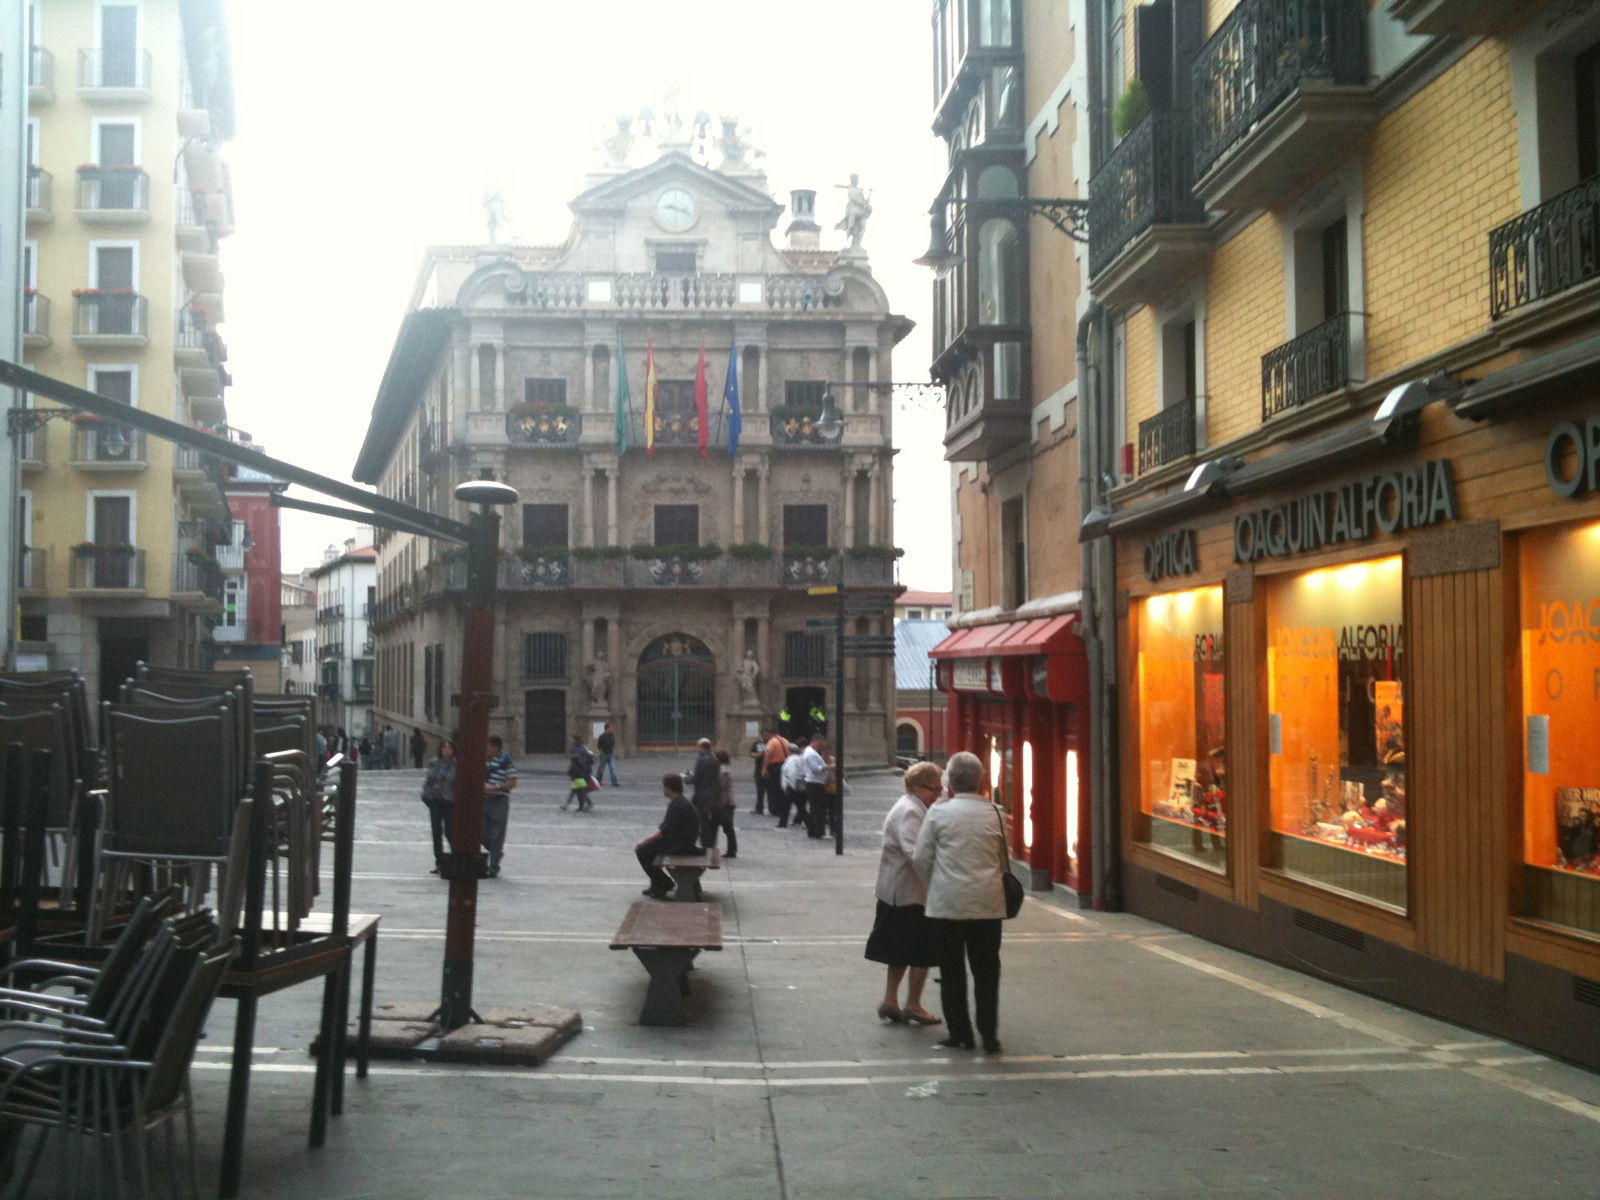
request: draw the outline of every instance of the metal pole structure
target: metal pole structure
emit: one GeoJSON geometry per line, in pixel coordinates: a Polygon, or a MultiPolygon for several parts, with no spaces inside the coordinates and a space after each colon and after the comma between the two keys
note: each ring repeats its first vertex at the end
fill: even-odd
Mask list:
{"type": "Polygon", "coordinates": [[[500,517],[490,505],[513,502],[518,494],[511,487],[487,480],[464,483],[455,490],[457,499],[481,505],[469,520],[466,603],[459,695],[459,735],[449,852],[440,866],[450,885],[438,1021],[445,1033],[479,1020],[472,1008],[475,926],[479,880],[488,876],[487,857],[482,848],[485,783],[492,682],[495,595],[497,582],[500,517]]]}
{"type": "Polygon", "coordinates": [[[839,560],[839,577],[837,591],[837,627],[835,636],[836,660],[835,717],[837,724],[833,747],[835,766],[835,795],[832,803],[838,812],[835,824],[835,855],[844,855],[843,821],[845,774],[844,756],[845,738],[845,683],[844,679],[846,618],[844,575],[845,556],[841,553],[839,560]]]}

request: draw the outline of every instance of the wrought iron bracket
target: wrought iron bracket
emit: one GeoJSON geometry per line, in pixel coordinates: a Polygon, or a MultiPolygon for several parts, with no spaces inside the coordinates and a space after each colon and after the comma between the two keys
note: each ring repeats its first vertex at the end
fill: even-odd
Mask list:
{"type": "Polygon", "coordinates": [[[1084,199],[1042,198],[1024,197],[1014,202],[1018,207],[1043,217],[1060,232],[1081,243],[1089,242],[1089,227],[1088,222],[1089,202],[1084,199]]]}
{"type": "Polygon", "coordinates": [[[7,409],[7,430],[12,435],[34,432],[42,428],[51,420],[70,419],[76,415],[74,410],[66,408],[29,408],[13,407],[7,409]]]}

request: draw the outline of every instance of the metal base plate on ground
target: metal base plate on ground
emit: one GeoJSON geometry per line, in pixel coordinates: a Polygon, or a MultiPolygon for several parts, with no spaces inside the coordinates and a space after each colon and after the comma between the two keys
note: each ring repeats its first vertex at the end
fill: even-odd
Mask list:
{"type": "Polygon", "coordinates": [[[517,1008],[487,1008],[479,1014],[481,1021],[444,1034],[428,1010],[383,1004],[374,1008],[369,1044],[371,1057],[427,1061],[538,1066],[583,1029],[580,1012],[551,1005],[532,1004],[517,1008]]]}

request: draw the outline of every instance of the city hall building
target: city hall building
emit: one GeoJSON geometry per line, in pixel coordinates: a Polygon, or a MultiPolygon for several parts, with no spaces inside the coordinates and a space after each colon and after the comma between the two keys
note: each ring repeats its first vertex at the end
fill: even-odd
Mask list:
{"type": "MultiPolygon", "coordinates": [[[[518,489],[520,504],[503,512],[492,726],[516,752],[556,752],[610,720],[624,749],[681,747],[707,735],[741,752],[758,725],[781,712],[834,714],[835,644],[813,621],[835,614],[836,600],[809,590],[834,584],[881,598],[875,612],[852,600],[849,633],[891,635],[894,585],[891,398],[868,381],[892,380],[892,350],[910,329],[874,279],[858,236],[844,250],[822,250],[812,191],[793,192],[782,245],[772,235],[783,213],[733,122],[680,128],[670,116],[655,124],[620,122],[603,167],[571,203],[575,223],[559,246],[497,245],[492,212],[488,244],[430,248],[387,367],[354,475],[387,495],[464,519],[451,491],[460,481],[491,476],[518,489]]],[[[372,625],[376,649],[374,721],[439,737],[455,728],[465,570],[458,549],[403,533],[380,533],[372,625]]],[[[895,699],[892,658],[860,657],[846,663],[844,688],[849,757],[856,762],[888,762],[894,749],[895,699]]]]}

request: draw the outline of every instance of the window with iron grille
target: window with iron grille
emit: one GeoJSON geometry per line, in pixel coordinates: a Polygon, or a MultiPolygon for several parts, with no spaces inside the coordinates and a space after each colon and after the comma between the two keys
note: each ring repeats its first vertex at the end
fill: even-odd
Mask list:
{"type": "Polygon", "coordinates": [[[562,406],[566,405],[567,381],[561,378],[530,378],[524,378],[524,401],[530,404],[554,406],[562,406]]]}
{"type": "Polygon", "coordinates": [[[675,505],[657,504],[654,509],[655,537],[654,544],[658,546],[687,545],[697,545],[699,541],[698,505],[675,505]]]}
{"type": "Polygon", "coordinates": [[[523,504],[523,546],[567,546],[569,542],[568,506],[564,504],[523,504]]]}
{"type": "Polygon", "coordinates": [[[524,635],[524,679],[532,681],[566,681],[568,677],[567,635],[562,633],[529,633],[524,635]]]}
{"type": "Polygon", "coordinates": [[[658,381],[656,412],[663,418],[679,415],[693,420],[696,415],[693,380],[663,380],[658,381]]]}
{"type": "Polygon", "coordinates": [[[831,674],[830,658],[828,652],[829,635],[800,632],[786,632],[784,642],[784,675],[791,678],[809,678],[826,677],[831,674]]]}
{"type": "Polygon", "coordinates": [[[785,404],[790,407],[803,408],[815,415],[820,415],[823,404],[823,396],[827,389],[827,381],[807,380],[791,380],[785,382],[785,404]]]}

